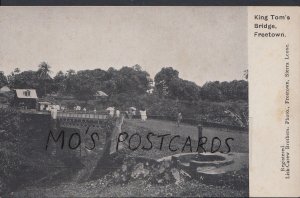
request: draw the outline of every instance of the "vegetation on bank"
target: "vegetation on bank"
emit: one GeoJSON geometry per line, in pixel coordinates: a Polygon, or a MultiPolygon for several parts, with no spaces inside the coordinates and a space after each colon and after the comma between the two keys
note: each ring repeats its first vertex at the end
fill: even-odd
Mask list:
{"type": "Polygon", "coordinates": [[[0,181],[0,194],[3,194],[18,187],[20,185],[47,174],[51,172],[51,168],[46,168],[42,166],[48,165],[49,167],[54,166],[58,162],[55,160],[47,160],[47,156],[42,151],[41,145],[43,140],[43,131],[49,130],[49,119],[42,118],[36,121],[36,122],[27,116],[22,116],[17,110],[10,108],[3,109],[0,109],[0,181]]]}
{"type": "Polygon", "coordinates": [[[71,69],[64,73],[60,70],[54,77],[50,77],[51,67],[43,61],[39,66],[37,71],[21,71],[17,68],[7,76],[0,72],[0,86],[8,85],[11,88],[29,88],[36,89],[39,97],[49,94],[71,95],[80,100],[87,100],[92,99],[96,92],[100,90],[113,97],[124,94],[138,96],[149,93],[156,95],[160,98],[165,98],[177,100],[196,101],[213,101],[218,102],[242,100],[247,102],[248,98],[248,84],[246,80],[234,80],[230,82],[221,82],[217,81],[211,82],[206,82],[202,87],[190,81],[179,78],[179,72],[171,67],[163,67],[155,76],[152,80],[149,74],[139,65],[135,65],[131,67],[125,66],[118,70],[111,66],[107,71],[100,69],[75,71],[71,69]]]}

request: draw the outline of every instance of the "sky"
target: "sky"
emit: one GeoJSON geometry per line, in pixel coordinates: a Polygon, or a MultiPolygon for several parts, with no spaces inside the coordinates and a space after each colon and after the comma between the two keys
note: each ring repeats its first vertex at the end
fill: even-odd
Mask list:
{"type": "Polygon", "coordinates": [[[47,62],[51,67],[53,77],[59,70],[66,71],[70,69],[79,70],[100,68],[106,71],[110,66],[118,69],[124,66],[131,66],[138,64],[154,78],[155,74],[160,71],[162,67],[172,67],[178,71],[181,78],[192,81],[199,85],[203,85],[207,81],[227,81],[243,79],[243,72],[247,67],[247,7],[0,7],[0,70],[7,75],[17,67],[23,70],[37,70],[38,65],[43,61],[47,62]]]}

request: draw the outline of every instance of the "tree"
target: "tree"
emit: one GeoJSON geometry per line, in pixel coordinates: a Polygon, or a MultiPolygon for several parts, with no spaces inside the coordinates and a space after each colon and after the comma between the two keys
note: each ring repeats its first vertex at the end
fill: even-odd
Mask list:
{"type": "Polygon", "coordinates": [[[114,79],[117,83],[118,94],[119,93],[130,93],[145,94],[150,87],[151,85],[151,80],[149,74],[141,69],[141,67],[133,66],[135,67],[123,67],[118,71],[118,75],[115,76],[114,79]]]}
{"type": "Polygon", "coordinates": [[[154,78],[155,86],[157,91],[159,95],[163,97],[167,96],[169,91],[169,87],[170,81],[175,80],[173,79],[178,79],[179,72],[171,67],[165,67],[161,69],[161,71],[156,74],[154,78]]]}
{"type": "MultiPolygon", "coordinates": [[[[87,70],[80,71],[76,73],[75,72],[74,70],[69,70],[63,80],[63,83],[65,91],[64,93],[73,95],[74,96],[78,99],[87,101],[87,100],[92,98],[96,91],[96,89],[95,85],[96,81],[91,74],[91,72],[87,70]]],[[[64,78],[61,76],[56,76],[56,80],[59,80],[59,78],[64,78]]]]}
{"type": "Polygon", "coordinates": [[[218,101],[233,100],[248,100],[248,82],[244,80],[233,80],[235,81],[226,82],[226,81],[221,83],[217,81],[205,83],[201,89],[201,95],[202,99],[220,102],[218,101]]]}
{"type": "MultiPolygon", "coordinates": [[[[35,71],[34,71],[28,70],[30,71],[25,71],[18,74],[12,75],[10,75],[8,79],[10,87],[18,89],[30,89],[28,88],[35,89],[39,89],[39,85],[38,78],[35,71]]],[[[38,91],[39,93],[39,90],[38,91]]]]}
{"type": "Polygon", "coordinates": [[[163,81],[161,80],[165,80],[167,84],[172,80],[175,79],[179,78],[179,73],[176,69],[175,71],[172,67],[165,67],[161,69],[161,71],[156,74],[154,79],[155,83],[155,84],[159,84],[159,82],[163,81]]]}
{"type": "Polygon", "coordinates": [[[0,88],[6,85],[8,85],[7,77],[5,76],[3,71],[0,71],[0,88]]]}
{"type": "Polygon", "coordinates": [[[59,71],[55,76],[53,80],[53,87],[52,89],[56,92],[64,92],[65,90],[65,81],[67,77],[66,76],[62,71],[59,71]]]}
{"type": "Polygon", "coordinates": [[[171,93],[170,93],[174,98],[182,100],[195,101],[199,100],[200,98],[200,87],[193,82],[185,80],[178,78],[178,80],[172,82],[177,82],[174,87],[172,84],[171,84],[169,89],[171,93]]]}
{"type": "Polygon", "coordinates": [[[12,71],[10,75],[7,76],[8,83],[12,82],[13,80],[14,82],[14,75],[17,74],[18,74],[22,71],[18,68],[15,68],[14,71],[12,71]]]}
{"type": "Polygon", "coordinates": [[[69,70],[68,70],[66,74],[66,78],[64,82],[65,92],[67,94],[71,94],[72,90],[72,83],[71,83],[73,76],[77,75],[76,74],[75,70],[71,69],[69,70]]]}
{"type": "Polygon", "coordinates": [[[67,72],[67,75],[68,77],[73,75],[76,74],[75,70],[71,69],[70,68],[67,72]]]}
{"type": "Polygon", "coordinates": [[[201,89],[201,98],[205,100],[216,101],[218,102],[226,100],[221,90],[220,89],[220,85],[219,81],[215,81],[213,82],[208,82],[203,85],[201,89]]]}
{"type": "Polygon", "coordinates": [[[158,73],[156,75],[154,79],[155,81],[155,86],[157,91],[160,96],[175,99],[184,100],[195,101],[200,99],[200,87],[193,82],[185,80],[179,78],[179,72],[171,67],[165,67],[167,68],[162,68],[162,70],[158,73]]]}
{"type": "Polygon", "coordinates": [[[17,74],[21,72],[22,71],[18,68],[15,68],[13,72],[15,74],[17,74]]]}
{"type": "Polygon", "coordinates": [[[45,62],[41,62],[43,63],[40,63],[38,67],[39,67],[39,68],[36,73],[38,77],[40,84],[40,85],[44,90],[43,96],[44,95],[46,95],[48,87],[49,88],[50,88],[50,84],[52,79],[50,75],[48,75],[52,72],[50,70],[51,66],[50,66],[45,62]]]}
{"type": "Polygon", "coordinates": [[[38,77],[43,79],[47,79],[51,78],[49,74],[51,73],[50,68],[52,67],[50,66],[45,62],[41,62],[38,67],[39,68],[37,72],[38,77]]]}

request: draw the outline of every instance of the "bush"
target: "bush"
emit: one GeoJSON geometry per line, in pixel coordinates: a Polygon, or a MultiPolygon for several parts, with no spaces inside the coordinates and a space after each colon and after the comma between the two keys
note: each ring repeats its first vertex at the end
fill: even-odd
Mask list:
{"type": "Polygon", "coordinates": [[[0,109],[0,121],[1,119],[0,128],[0,173],[1,179],[0,177],[1,183],[0,194],[6,192],[11,183],[16,180],[16,176],[20,171],[21,164],[23,164],[24,159],[20,155],[16,154],[21,150],[17,146],[20,141],[21,143],[21,138],[19,122],[19,113],[12,109],[0,109]]]}

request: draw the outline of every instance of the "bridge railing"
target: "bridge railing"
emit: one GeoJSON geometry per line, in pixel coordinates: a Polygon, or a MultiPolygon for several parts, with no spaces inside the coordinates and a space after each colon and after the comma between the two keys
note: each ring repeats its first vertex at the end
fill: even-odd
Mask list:
{"type": "Polygon", "coordinates": [[[57,114],[58,119],[62,118],[63,119],[86,119],[90,120],[91,119],[98,120],[102,120],[107,118],[107,113],[105,112],[100,112],[96,113],[88,112],[70,111],[67,112],[63,111],[58,111],[57,114]]]}

